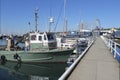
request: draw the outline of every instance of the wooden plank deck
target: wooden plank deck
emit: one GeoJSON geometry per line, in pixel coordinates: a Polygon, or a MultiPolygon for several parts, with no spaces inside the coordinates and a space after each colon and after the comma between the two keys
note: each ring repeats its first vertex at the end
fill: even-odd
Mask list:
{"type": "Polygon", "coordinates": [[[113,56],[108,49],[100,37],[98,37],[95,42],[91,47],[84,57],[83,58],[78,64],[71,74],[68,78],[68,80],[120,80],[120,64],[116,61],[118,60],[115,60],[113,56]]]}

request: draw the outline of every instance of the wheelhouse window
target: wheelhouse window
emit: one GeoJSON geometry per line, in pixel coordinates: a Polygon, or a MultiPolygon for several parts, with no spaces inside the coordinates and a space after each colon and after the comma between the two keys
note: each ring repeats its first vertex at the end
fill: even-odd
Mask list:
{"type": "Polygon", "coordinates": [[[36,35],[31,35],[31,40],[36,40],[36,35]]]}
{"type": "Polygon", "coordinates": [[[55,39],[53,34],[47,34],[48,40],[54,40],[55,39]]]}
{"type": "Polygon", "coordinates": [[[44,40],[47,40],[45,34],[44,36],[44,40]]]}
{"type": "Polygon", "coordinates": [[[42,41],[42,36],[39,36],[39,41],[42,41]]]}

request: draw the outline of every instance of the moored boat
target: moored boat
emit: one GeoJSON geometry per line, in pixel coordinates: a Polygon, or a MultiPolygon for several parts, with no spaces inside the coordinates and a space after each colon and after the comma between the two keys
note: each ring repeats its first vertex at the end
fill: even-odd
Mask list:
{"type": "Polygon", "coordinates": [[[36,32],[32,33],[30,33],[29,40],[29,46],[27,47],[26,48],[30,47],[29,48],[27,52],[27,50],[25,51],[7,51],[9,50],[4,51],[0,51],[1,60],[7,59],[5,60],[10,61],[11,61],[15,62],[20,60],[21,61],[25,63],[30,63],[37,62],[35,63],[42,62],[66,62],[69,56],[73,51],[75,49],[69,49],[57,48],[57,44],[56,39],[54,35],[54,33],[44,32],[42,33],[36,32]]]}

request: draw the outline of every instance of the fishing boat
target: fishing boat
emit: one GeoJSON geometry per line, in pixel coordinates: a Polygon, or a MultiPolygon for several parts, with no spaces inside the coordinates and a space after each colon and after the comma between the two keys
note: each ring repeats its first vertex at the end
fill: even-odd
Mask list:
{"type": "Polygon", "coordinates": [[[23,62],[29,63],[33,62],[31,63],[36,62],[66,62],[68,57],[69,57],[69,56],[73,51],[75,49],[71,48],[73,49],[69,49],[57,48],[57,43],[54,33],[44,32],[42,33],[36,32],[28,34],[30,35],[29,38],[29,46],[30,50],[29,48],[27,52],[27,50],[25,51],[17,51],[13,50],[13,51],[10,50],[0,51],[1,60],[4,60],[4,58],[8,61],[17,61],[19,60],[23,62]]]}
{"type": "Polygon", "coordinates": [[[41,63],[45,62],[43,63],[58,62],[66,62],[70,54],[73,52],[74,48],[70,49],[58,48],[57,45],[57,41],[55,37],[55,33],[51,32],[39,32],[37,29],[37,17],[38,19],[37,12],[39,10],[36,10],[35,13],[35,18],[36,24],[35,28],[36,28],[34,32],[30,32],[28,36],[27,38],[26,36],[26,40],[25,42],[26,46],[25,50],[26,49],[25,51],[19,51],[15,48],[14,47],[10,47],[12,44],[9,43],[12,42],[12,41],[8,39],[8,44],[6,50],[2,51],[0,51],[1,61],[10,61],[15,62],[30,63],[40,63],[41,61],[41,63]]]}

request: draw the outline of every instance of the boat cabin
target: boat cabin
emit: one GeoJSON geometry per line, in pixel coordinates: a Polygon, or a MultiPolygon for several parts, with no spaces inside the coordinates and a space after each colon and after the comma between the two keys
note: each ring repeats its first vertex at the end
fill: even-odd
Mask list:
{"type": "Polygon", "coordinates": [[[57,48],[57,44],[56,39],[54,33],[45,32],[41,33],[35,32],[34,33],[30,33],[30,51],[31,51],[35,50],[33,51],[40,50],[47,50],[56,49],[57,48]]]}

